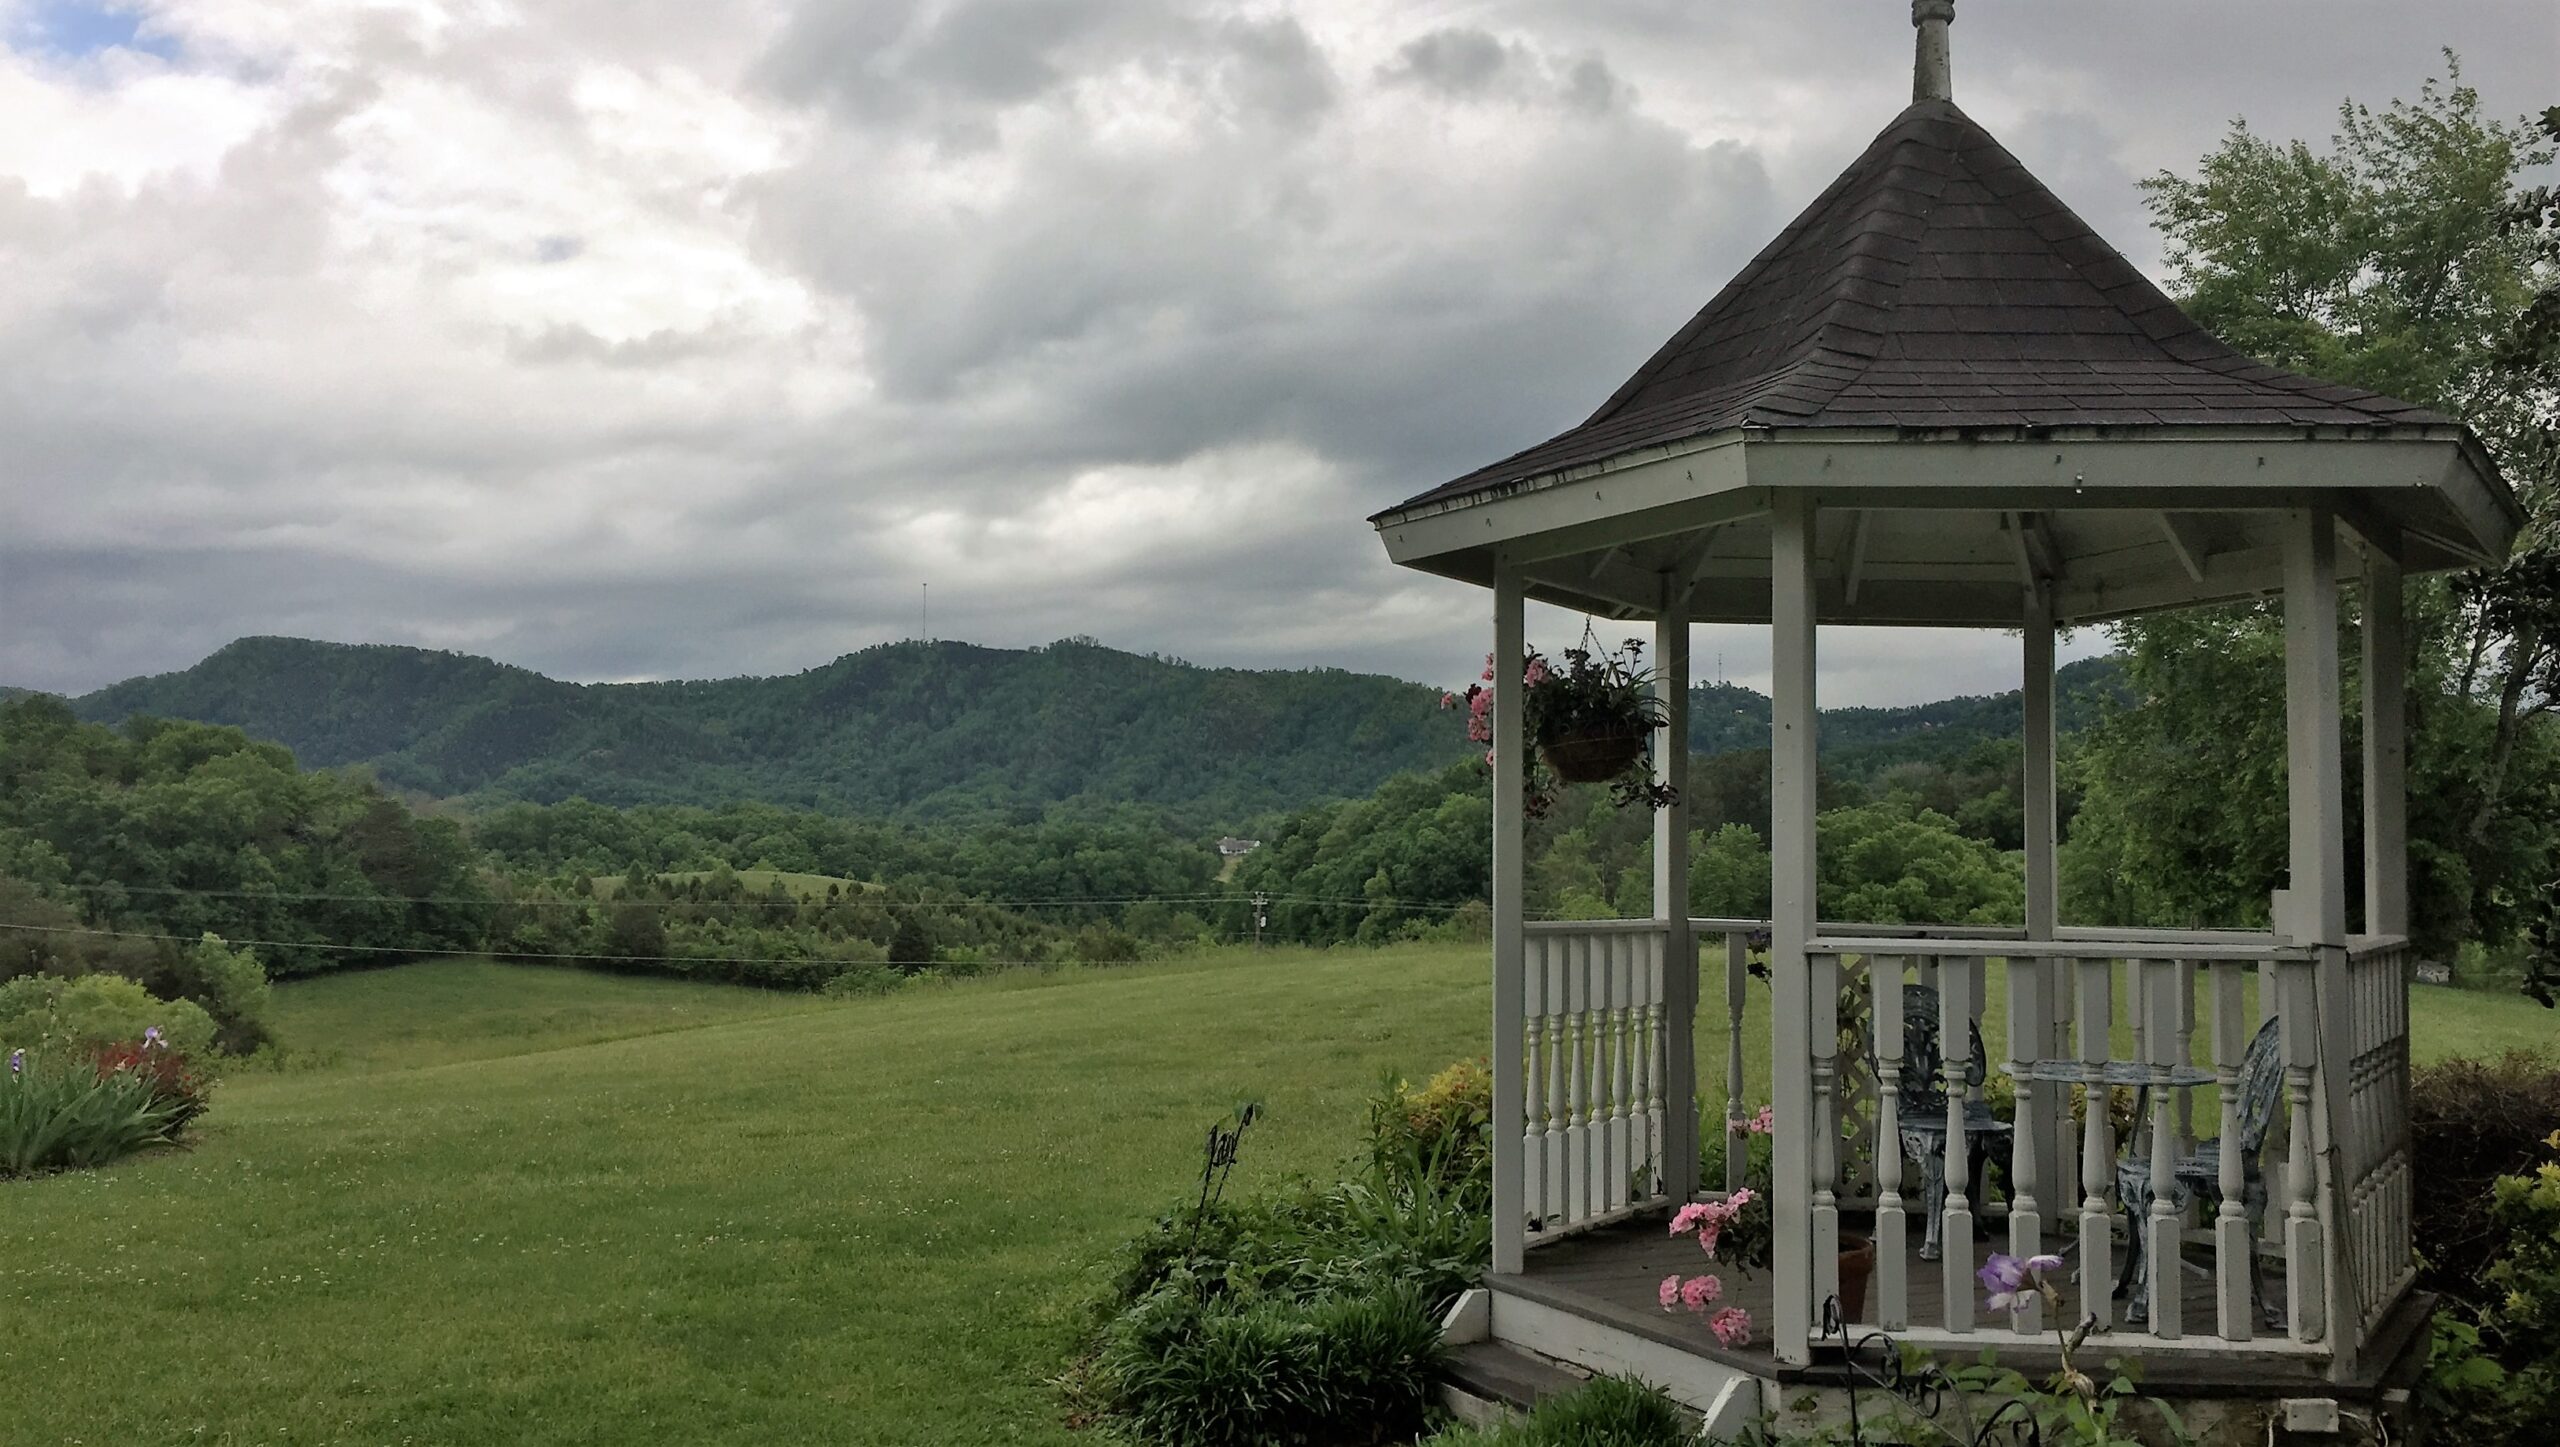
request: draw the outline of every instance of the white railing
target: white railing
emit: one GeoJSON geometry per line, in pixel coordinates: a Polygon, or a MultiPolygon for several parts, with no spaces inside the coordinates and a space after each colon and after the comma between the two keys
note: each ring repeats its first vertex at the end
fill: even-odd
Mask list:
{"type": "Polygon", "coordinates": [[[1653,921],[1531,922],[1525,932],[1523,1078],[1506,1084],[1524,1099],[1523,1205],[1534,1241],[1546,1241],[1668,1201],[1673,1183],[1666,1146],[1677,1136],[1669,1110],[1693,1107],[1692,1070],[1673,1069],[1667,1001],[1673,998],[1666,951],[1667,925],[1653,921]]]}
{"type": "Polygon", "coordinates": [[[2411,1159],[2407,1129],[2410,1067],[2407,990],[2415,958],[2404,939],[2367,937],[2354,942],[2346,958],[2347,1110],[2337,1135],[2342,1163],[2344,1211],[2359,1334],[2369,1334],[2414,1280],[2411,1159]]]}
{"type": "MultiPolygon", "coordinates": [[[[2003,1250],[2070,1257],[2072,1317],[2093,1316],[2128,1347],[2330,1353],[2362,1343],[2411,1282],[2405,943],[2365,938],[2344,951],[2290,945],[2265,932],[2064,929],[2057,940],[2029,941],[2013,928],[1822,925],[1808,949],[1811,1120],[1776,1124],[1809,1133],[1810,1322],[1838,1287],[1837,1240],[1872,1230],[1878,1247],[1866,1319],[1924,1344],[1985,1344],[1990,1333],[2037,1336],[2051,1325],[2030,1311],[2009,1322],[1980,1316],[1974,1224],[1996,1225],[2003,1250]],[[1941,1075],[1926,1080],[1905,1057],[1904,984],[1935,987],[1941,1075]],[[1869,1019],[1844,1042],[1837,1013],[1843,980],[1868,986],[1869,1019]],[[1901,1149],[1916,1097],[1937,1113],[1924,1161],[1901,1149]],[[2108,1110],[2074,1106],[2139,1090],[2142,1110],[2121,1142],[2108,1110]],[[1995,1000],[2008,1022],[1972,1079],[1974,1033],[1995,1000]],[[1986,1127],[1986,1089],[2007,1076],[2013,1108],[2002,1128],[1986,1127]],[[1977,1179],[1977,1154],[1993,1153],[2000,1180],[1977,1179]],[[1926,1186],[1932,1175],[1946,1183],[1932,1223],[1926,1186]],[[1933,1240],[1944,1247],[1915,1266],[1910,1248],[1933,1240]],[[2255,1137],[2257,1152],[2218,1147],[2255,1137]]],[[[1765,1084],[1746,1076],[1746,1031],[1770,1025],[1746,1010],[1748,969],[1769,944],[1764,921],[1704,919],[1528,923],[1524,932],[1522,1066],[1507,1088],[1523,1102],[1519,1212],[1534,1245],[1744,1182],[1747,1116],[1765,1084]],[[1725,1179],[1697,1182],[1699,1055],[1716,1047],[1693,1036],[1700,954],[1724,964],[1725,1179]]]]}
{"type": "MultiPolygon", "coordinates": [[[[2263,1189],[2265,1227],[2280,1227],[2289,1343],[2324,1350],[2328,1207],[2313,1148],[2326,1123],[2319,1090],[2314,951],[2239,932],[2102,937],[2090,930],[2056,941],[1963,937],[1927,939],[1877,931],[1819,936],[1809,948],[1813,1100],[1810,1240],[1837,1241],[1845,1214],[1870,1210],[1877,1246],[1868,1320],[1920,1342],[2047,1330],[2032,1310],[2009,1321],[1978,1320],[1976,1220],[2003,1220],[2009,1253],[2068,1255],[2076,1285],[2070,1315],[2093,1317],[2121,1343],[2270,1343],[2249,1207],[2263,1189]],[[2013,1120],[1993,1126],[1973,1069],[1972,1040],[1994,970],[2005,976],[2008,1049],[1980,1067],[2014,1084],[2013,1120]],[[2283,1128],[2284,1151],[2254,1179],[2244,1150],[2195,1153],[2195,1091],[2215,1089],[2220,1144],[2283,1128]],[[1904,985],[1934,985],[1941,1074],[1928,1080],[1905,1055],[1904,985]],[[1872,1004],[1859,1060],[1839,1060],[1838,985],[1863,974],[1872,1004]],[[2141,1091],[2142,1115],[2119,1143],[2108,1103],[2123,1088],[2141,1091]],[[1935,1293],[1915,1292],[1909,1262],[1914,1233],[1941,1248],[1918,1269],[1940,1275],[1935,1293]],[[2006,1200],[1985,1200],[1975,1152],[1999,1152],[2006,1200]],[[2209,1253],[2211,1290],[2191,1300],[2186,1263],[2190,1243],[2209,1253]],[[1933,1176],[1945,1184],[1933,1232],[1920,1184],[1933,1176]],[[2128,1251],[2141,1260],[2140,1280],[2118,1301],[2128,1251]],[[1905,1160],[1905,1125],[1912,1140],[1942,1154],[1933,1160],[1905,1160]],[[2269,1015],[2281,1021],[2251,1064],[2251,1047],[2269,1015]],[[1930,1118],[1913,1119],[1907,1101],[1931,1096],[1930,1118]],[[2245,992],[2262,969],[2264,998],[2253,1009],[2245,992]],[[1928,1294],[1938,1302],[1925,1321],[1914,1308],[1928,1294]],[[2219,1197],[2204,1221],[2194,1218],[2207,1197],[2219,1197]]],[[[2348,1127],[2350,1176],[2378,1198],[2393,1188],[2383,1123],[2404,1118],[2374,1085],[2348,1127]]],[[[2359,1255],[2387,1256],[2389,1229],[2350,1209],[2348,1232],[2359,1255]]],[[[1814,1321],[1837,1284],[1837,1263],[1816,1252],[1814,1321]]],[[[2388,1014],[2377,1003],[2371,1036],[2388,1033],[2388,1014]]],[[[2380,1308],[2360,1300],[2359,1328],[2380,1308]]]]}

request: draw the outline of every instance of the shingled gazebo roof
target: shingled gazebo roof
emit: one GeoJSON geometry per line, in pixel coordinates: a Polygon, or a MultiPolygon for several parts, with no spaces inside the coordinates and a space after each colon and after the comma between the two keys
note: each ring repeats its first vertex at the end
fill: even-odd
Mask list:
{"type": "Polygon", "coordinates": [[[2458,420],[2364,389],[2302,376],[2243,356],[2199,326],[1951,100],[1947,79],[1944,0],[1923,0],[1915,98],[1806,209],[1580,425],[1371,516],[1394,562],[1449,577],[1489,584],[1500,553],[1520,566],[1529,597],[1627,619],[1677,604],[1697,621],[1766,621],[1768,516],[1775,493],[1810,493],[1827,572],[1818,612],[1825,622],[2013,626],[2021,586],[2046,596],[2066,624],[2267,593],[2280,582],[2275,517],[2317,505],[2406,572],[2484,565],[2506,555],[2523,513],[2486,451],[2458,420]]]}
{"type": "Polygon", "coordinates": [[[2194,322],[1950,100],[1919,100],[1903,111],[1827,189],[1585,422],[1547,441],[1418,496],[1398,509],[1734,427],[2029,427],[2081,424],[2449,424],[2444,416],[2364,389],[2322,382],[2245,358],[2194,322]]]}

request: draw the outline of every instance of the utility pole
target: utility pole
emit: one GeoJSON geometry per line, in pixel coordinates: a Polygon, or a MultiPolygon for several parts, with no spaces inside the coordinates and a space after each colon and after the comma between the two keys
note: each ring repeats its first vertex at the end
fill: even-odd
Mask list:
{"type": "Polygon", "coordinates": [[[1258,890],[1253,897],[1254,911],[1254,945],[1257,952],[1263,949],[1263,933],[1267,920],[1267,893],[1258,890]]]}
{"type": "Polygon", "coordinates": [[[920,633],[923,642],[931,643],[930,618],[930,583],[922,583],[922,600],[920,616],[920,633]]]}

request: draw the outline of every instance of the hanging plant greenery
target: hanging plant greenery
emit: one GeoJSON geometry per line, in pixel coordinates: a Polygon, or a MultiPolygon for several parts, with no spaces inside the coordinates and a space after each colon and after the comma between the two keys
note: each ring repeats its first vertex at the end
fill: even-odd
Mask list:
{"type": "MultiPolygon", "coordinates": [[[[1530,751],[1523,774],[1532,816],[1545,813],[1563,783],[1608,784],[1618,804],[1662,808],[1677,800],[1676,790],[1655,781],[1650,763],[1651,744],[1669,716],[1657,692],[1658,674],[1641,666],[1642,642],[1629,638],[1616,650],[1604,649],[1588,627],[1581,645],[1564,651],[1560,667],[1534,649],[1526,650],[1522,665],[1524,732],[1530,751]]],[[[1488,745],[1486,763],[1493,763],[1492,702],[1493,660],[1489,654],[1481,682],[1470,686],[1464,696],[1443,695],[1443,707],[1467,706],[1470,738],[1488,745]]]]}

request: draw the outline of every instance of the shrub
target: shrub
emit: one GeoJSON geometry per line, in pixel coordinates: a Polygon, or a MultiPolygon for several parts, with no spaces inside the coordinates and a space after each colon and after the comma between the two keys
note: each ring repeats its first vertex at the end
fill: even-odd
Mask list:
{"type": "Polygon", "coordinates": [[[1422,1427],[1439,1359],[1438,1322],[1449,1301],[1480,1278],[1490,1256],[1489,1190],[1483,1177],[1445,1171],[1441,1158],[1381,1151],[1353,1178],[1322,1189],[1304,1185],[1264,1198],[1230,1202],[1205,1184],[1200,1199],[1160,1217],[1124,1250],[1098,1346],[1079,1382],[1097,1407],[1116,1414],[1139,1439],[1175,1447],[1235,1442],[1370,1442],[1407,1439],[1422,1427]]]}
{"type": "Polygon", "coordinates": [[[153,1080],[130,1069],[101,1071],[88,1062],[51,1053],[13,1053],[5,1074],[0,1074],[0,1175],[22,1175],[49,1170],[103,1165],[170,1138],[173,1107],[155,1101],[153,1080]]]}
{"type": "Polygon", "coordinates": [[[1491,1076],[1485,1061],[1478,1059],[1454,1063],[1431,1077],[1420,1091],[1413,1091],[1407,1082],[1390,1075],[1369,1102],[1367,1127],[1373,1162],[1381,1171],[1421,1170],[1453,1186],[1482,1180],[1489,1190],[1491,1162],[1491,1076]]]}
{"type": "Polygon", "coordinates": [[[2490,1193],[2489,1219],[2503,1235],[2503,1250],[2483,1273],[2492,1301],[2476,1312],[2456,1308],[2439,1314],[2419,1404],[2428,1421],[2456,1431],[2473,1447],[2542,1447],[2549,1442],[2549,1424],[2560,1419],[2560,1158],[2560,1129],[2539,1144],[2542,1158],[2527,1173],[2498,1177],[2490,1193]]]}
{"type": "Polygon", "coordinates": [[[1105,1398],[1138,1437],[1170,1447],[1253,1447],[1274,1442],[1377,1443],[1408,1440],[1426,1424],[1442,1351],[1437,1322],[1411,1287],[1394,1283],[1367,1293],[1326,1296],[1309,1303],[1202,1292],[1179,1276],[1152,1291],[1108,1328],[1094,1368],[1105,1398]]]}
{"type": "Polygon", "coordinates": [[[1273,1198],[1184,1208],[1160,1217],[1125,1249],[1113,1292],[1116,1304],[1129,1307],[1174,1278],[1187,1279],[1203,1292],[1307,1301],[1392,1280],[1413,1287],[1435,1318],[1462,1291],[1478,1282],[1490,1258],[1490,1217],[1485,1193],[1451,1187],[1426,1175],[1402,1175],[1375,1168],[1325,1189],[1306,1188],[1273,1198]]]}
{"type": "Polygon", "coordinates": [[[2493,1060],[2451,1058],[2414,1072],[2409,1127],[2424,1165],[2413,1180],[2413,1233],[2421,1253],[2421,1286],[2478,1306],[2489,1266],[2506,1244],[2507,1234],[2493,1212],[2493,1186],[2499,1178],[2525,1175],[2547,1156],[2541,1142],[2560,1126],[2560,1059],[2514,1050],[2493,1060]]]}
{"type": "Polygon", "coordinates": [[[137,1041],[156,1028],[168,1046],[193,1059],[210,1053],[217,1029],[212,1018],[191,1000],[160,1000],[139,984],[117,975],[91,974],[69,979],[41,976],[24,977],[0,985],[0,1050],[28,1048],[43,1054],[66,1050],[76,1054],[90,1054],[100,1047],[137,1041]]]}
{"type": "Polygon", "coordinates": [[[251,950],[231,948],[221,937],[206,932],[197,943],[172,952],[159,970],[142,982],[156,994],[175,1000],[183,998],[199,1004],[216,1022],[215,1044],[226,1053],[249,1054],[271,1039],[266,1017],[271,994],[267,970],[251,950]]]}
{"type": "Polygon", "coordinates": [[[1548,1398],[1526,1414],[1491,1428],[1449,1430],[1426,1440],[1422,1447],[1685,1447],[1697,1439],[1682,1412],[1663,1392],[1631,1377],[1603,1375],[1568,1393],[1548,1398]]]}
{"type": "Polygon", "coordinates": [[[1080,962],[1091,965],[1115,965],[1133,963],[1140,957],[1140,943],[1134,936],[1109,924],[1100,922],[1084,926],[1075,936],[1072,947],[1073,956],[1080,962]]]}
{"type": "Polygon", "coordinates": [[[883,962],[860,962],[845,966],[821,987],[820,994],[830,998],[852,998],[878,996],[894,992],[903,984],[906,977],[899,971],[883,962]]]}

